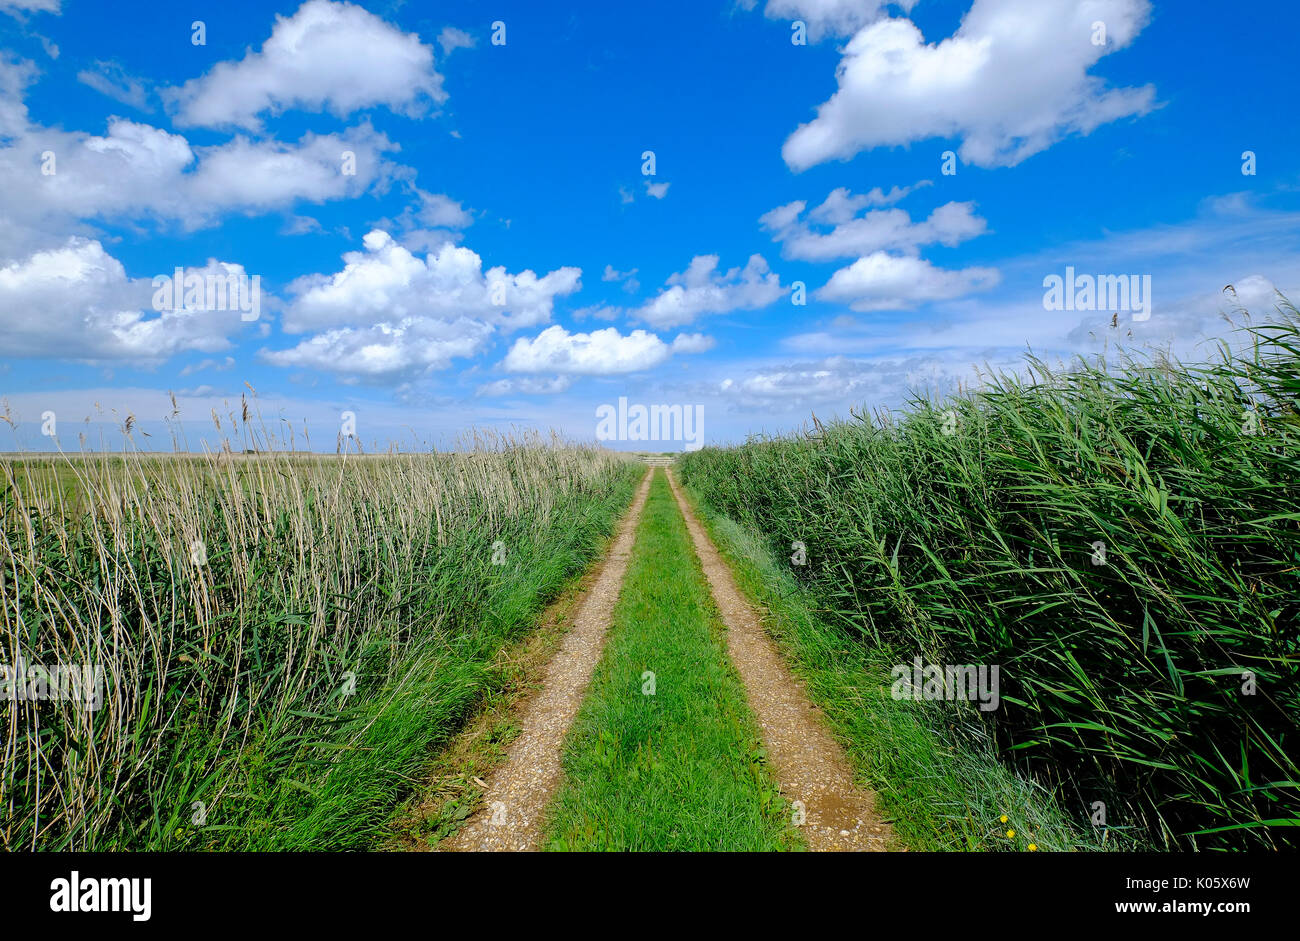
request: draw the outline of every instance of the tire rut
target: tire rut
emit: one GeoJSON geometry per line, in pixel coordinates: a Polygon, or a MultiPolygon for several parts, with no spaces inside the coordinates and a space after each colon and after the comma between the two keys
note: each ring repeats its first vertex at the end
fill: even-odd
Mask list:
{"type": "Polygon", "coordinates": [[[549,663],[539,691],[523,705],[520,715],[521,732],[508,748],[506,760],[488,778],[483,807],[463,827],[438,845],[439,851],[521,851],[537,849],[544,813],[561,778],[561,748],[566,734],[584,698],[600,656],[629,562],[639,520],[647,499],[653,470],[648,468],[597,577],[578,606],[572,627],[549,663]]]}
{"type": "Polygon", "coordinates": [[[739,589],[730,570],[684,498],[671,470],[667,478],[689,531],[726,629],[729,655],[744,684],[750,706],[760,726],[770,764],[785,797],[803,810],[805,819],[800,829],[810,849],[817,851],[889,851],[894,845],[892,828],[874,809],[874,793],[856,787],[848,760],[762,627],[760,616],[739,589]]]}

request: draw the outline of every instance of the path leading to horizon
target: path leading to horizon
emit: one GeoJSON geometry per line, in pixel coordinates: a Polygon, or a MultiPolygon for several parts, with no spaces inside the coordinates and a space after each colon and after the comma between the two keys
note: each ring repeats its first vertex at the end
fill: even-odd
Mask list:
{"type": "Polygon", "coordinates": [[[484,782],[482,801],[463,827],[438,843],[437,850],[638,849],[740,850],[802,848],[818,851],[882,851],[893,846],[892,828],[876,813],[873,794],[856,786],[848,759],[761,625],[762,614],[743,593],[673,477],[669,461],[652,462],[605,557],[596,563],[572,609],[572,623],[541,676],[540,689],[514,706],[519,732],[484,782]]]}

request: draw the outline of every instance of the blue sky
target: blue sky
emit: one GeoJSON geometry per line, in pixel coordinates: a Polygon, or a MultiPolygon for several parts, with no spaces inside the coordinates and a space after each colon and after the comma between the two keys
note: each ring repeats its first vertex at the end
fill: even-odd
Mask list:
{"type": "Polygon", "coordinates": [[[981,366],[1014,369],[1028,349],[1052,362],[1122,344],[1200,358],[1227,331],[1228,283],[1258,319],[1300,286],[1300,126],[1294,110],[1295,5],[1121,0],[726,0],[644,4],[230,2],[159,14],[156,4],[0,0],[0,392],[14,426],[0,422],[0,450],[54,448],[42,420],[50,412],[62,447],[120,447],[122,420],[133,415],[137,447],[170,449],[175,427],[192,446],[218,440],[210,414],[238,412],[250,385],[269,428],[307,427],[315,448],[334,451],[344,411],[367,450],[390,443],[449,446],[468,427],[552,429],[591,441],[599,405],[627,401],[701,408],[704,441],[723,444],[861,408],[898,407],[914,389],[949,388],[981,366]],[[154,279],[177,270],[260,280],[257,320],[227,309],[157,310],[154,279]],[[1150,319],[1099,304],[1092,310],[1045,310],[1044,278],[1077,273],[1150,277],[1150,319]]]}

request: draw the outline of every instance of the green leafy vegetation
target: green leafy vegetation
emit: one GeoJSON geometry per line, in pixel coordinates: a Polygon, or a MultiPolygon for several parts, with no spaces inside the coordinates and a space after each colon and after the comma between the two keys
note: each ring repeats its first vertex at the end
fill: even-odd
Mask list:
{"type": "Polygon", "coordinates": [[[985,739],[1025,778],[1049,790],[1082,828],[1103,804],[1106,825],[1152,847],[1218,849],[1295,846],[1300,836],[1300,635],[1300,335],[1294,306],[1282,322],[1251,329],[1248,351],[1196,368],[1163,361],[1081,362],[1056,371],[1031,357],[1025,377],[995,376],[978,388],[945,400],[915,399],[902,415],[859,416],[804,435],[754,441],[733,449],[706,448],[678,461],[682,479],[709,509],[760,535],[766,551],[788,559],[794,541],[806,544],[806,564],[790,568],[823,621],[878,663],[934,662],[1001,666],[1001,708],[982,714],[962,703],[943,703],[961,735],[985,739]]]}
{"type": "Polygon", "coordinates": [[[1031,846],[1041,851],[1131,849],[1133,844],[1122,831],[1097,831],[1072,823],[1046,788],[1021,777],[998,759],[983,725],[953,717],[953,702],[895,700],[890,693],[890,668],[896,660],[880,648],[851,641],[840,627],[820,619],[816,599],[797,581],[785,556],[776,556],[755,532],[722,515],[705,510],[700,515],[746,593],[768,611],[764,624],[826,718],[866,786],[874,791],[899,840],[911,849],[929,851],[1024,851],[1031,846]]]}
{"type": "Polygon", "coordinates": [[[19,460],[0,461],[0,663],[101,665],[105,672],[104,704],[97,711],[69,701],[0,701],[5,747],[0,753],[0,844],[9,849],[334,849],[367,847],[387,837],[386,823],[434,751],[457,730],[483,695],[503,680],[493,656],[532,627],[537,610],[593,559],[629,501],[641,469],[606,452],[505,439],[480,441],[477,450],[449,454],[314,458],[276,454],[19,460]]]}

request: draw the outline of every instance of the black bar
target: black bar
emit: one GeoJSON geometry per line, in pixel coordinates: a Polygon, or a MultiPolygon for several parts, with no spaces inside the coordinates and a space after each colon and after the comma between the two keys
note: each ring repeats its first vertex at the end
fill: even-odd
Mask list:
{"type": "Polygon", "coordinates": [[[136,930],[273,928],[337,930],[353,924],[374,929],[397,923],[441,935],[468,917],[492,932],[516,917],[538,929],[634,930],[667,930],[689,914],[692,923],[765,921],[767,911],[786,909],[813,933],[834,932],[836,924],[913,924],[918,931],[937,925],[975,922],[1033,936],[1063,925],[1203,923],[1230,926],[1260,914],[1274,923],[1295,913],[1297,856],[1273,854],[937,854],[915,853],[840,855],[551,854],[128,854],[7,854],[0,857],[0,921],[9,930],[31,921],[136,930]],[[149,879],[149,920],[135,921],[131,912],[52,912],[53,880],[70,878],[75,869],[82,887],[95,878],[149,879]],[[1247,911],[1179,911],[1186,903],[1248,905],[1247,911]],[[1152,912],[1118,911],[1124,903],[1155,903],[1152,912]]]}

